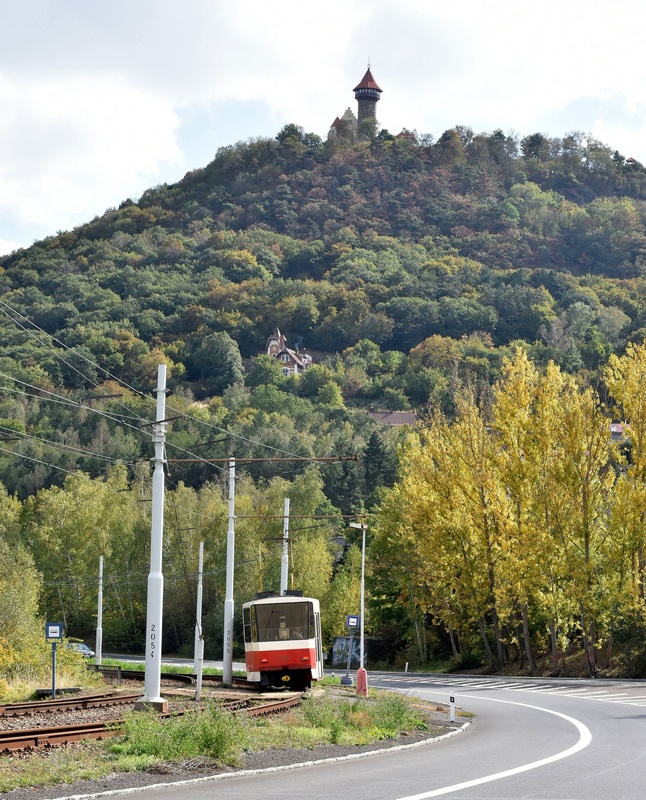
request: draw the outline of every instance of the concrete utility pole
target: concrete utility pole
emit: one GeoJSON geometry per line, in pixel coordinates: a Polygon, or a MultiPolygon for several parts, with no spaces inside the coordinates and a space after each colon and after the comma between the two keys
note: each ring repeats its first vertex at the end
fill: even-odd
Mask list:
{"type": "Polygon", "coordinates": [[[196,607],[195,645],[194,650],[194,671],[196,674],[196,693],[195,700],[199,701],[201,696],[204,647],[204,639],[202,629],[202,609],[203,587],[203,566],[204,542],[202,541],[199,546],[199,556],[198,581],[196,607]]]}
{"type": "Polygon", "coordinates": [[[231,458],[229,462],[229,505],[226,560],[226,576],[224,614],[223,669],[223,684],[229,686],[232,682],[233,643],[234,595],[234,569],[235,547],[235,531],[234,527],[235,517],[235,459],[231,458]]]}
{"type": "Polygon", "coordinates": [[[101,665],[102,661],[102,614],[103,592],[103,556],[100,556],[99,565],[98,601],[97,602],[97,626],[96,633],[95,656],[95,665],[101,665]]]}
{"type": "Polygon", "coordinates": [[[284,504],[284,516],[283,541],[281,563],[280,594],[283,597],[288,587],[289,546],[289,521],[290,499],[285,497],[284,504]]]}
{"type": "Polygon", "coordinates": [[[150,569],[147,588],[147,610],[144,694],[135,704],[135,709],[150,706],[161,712],[168,711],[168,702],[161,697],[161,680],[163,597],[162,555],[164,511],[164,467],[166,426],[165,421],[166,379],[166,364],[159,364],[158,372],[156,419],[152,436],[155,452],[152,485],[152,511],[150,569]]]}
{"type": "MultiPolygon", "coordinates": [[[[224,614],[223,656],[223,683],[228,685],[232,683],[234,601],[235,517],[235,458],[231,457],[227,460],[229,464],[229,501],[226,558],[226,586],[225,591],[224,614]]],[[[356,456],[350,457],[319,457],[303,458],[299,457],[279,458],[258,458],[240,459],[240,463],[276,461],[332,461],[357,460],[356,456]]],[[[222,459],[172,459],[172,463],[200,462],[209,463],[218,463],[222,459]]],[[[259,518],[263,519],[272,518],[265,515],[244,515],[245,518],[259,518]]],[[[289,513],[289,500],[286,500],[286,508],[283,519],[287,518],[289,513]]],[[[282,564],[281,565],[281,586],[283,581],[282,564]]],[[[287,578],[285,578],[285,588],[287,583],[287,578]]],[[[327,518],[327,514],[320,518],[327,518]]],[[[312,514],[306,517],[311,518],[312,514]]]]}

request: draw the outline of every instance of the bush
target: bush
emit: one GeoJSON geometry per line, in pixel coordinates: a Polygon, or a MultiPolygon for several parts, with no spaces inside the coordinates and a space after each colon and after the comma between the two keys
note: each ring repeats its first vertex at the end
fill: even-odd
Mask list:
{"type": "MultiPolygon", "coordinates": [[[[211,704],[204,712],[192,712],[162,720],[153,710],[133,712],[125,717],[124,740],[110,745],[112,751],[131,760],[135,757],[153,757],[161,761],[176,761],[205,756],[233,766],[239,762],[245,738],[244,729],[239,720],[211,704]]],[[[144,764],[147,759],[141,759],[144,764]]]]}
{"type": "Polygon", "coordinates": [[[426,727],[421,715],[415,712],[407,698],[396,693],[376,692],[372,697],[349,700],[325,697],[307,697],[303,703],[303,713],[307,721],[314,727],[330,729],[330,742],[337,743],[341,741],[344,729],[369,732],[371,738],[392,738],[402,732],[426,727]]]}
{"type": "Polygon", "coordinates": [[[482,657],[477,653],[467,651],[450,659],[446,672],[458,672],[456,671],[475,669],[482,666],[482,657]]]}
{"type": "Polygon", "coordinates": [[[397,735],[403,731],[409,731],[413,729],[418,729],[425,726],[420,716],[411,708],[408,700],[398,693],[378,693],[375,698],[375,702],[370,712],[373,724],[385,731],[389,735],[397,735]]]}
{"type": "Polygon", "coordinates": [[[304,716],[307,722],[312,726],[318,728],[327,728],[332,726],[333,722],[339,715],[340,704],[334,702],[327,697],[308,696],[303,700],[302,707],[304,716]]]}

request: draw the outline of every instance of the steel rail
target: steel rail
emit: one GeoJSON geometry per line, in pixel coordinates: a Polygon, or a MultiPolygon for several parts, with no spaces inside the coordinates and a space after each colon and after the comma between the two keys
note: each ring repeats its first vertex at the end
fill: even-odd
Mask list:
{"type": "Polygon", "coordinates": [[[128,703],[137,698],[138,694],[118,694],[114,692],[89,695],[84,695],[79,697],[54,699],[7,704],[0,707],[0,716],[8,717],[29,715],[35,713],[51,713],[58,711],[103,707],[128,703]]]}
{"type": "Polygon", "coordinates": [[[118,730],[109,730],[113,724],[118,725],[120,721],[110,723],[102,722],[79,723],[75,725],[57,726],[56,727],[0,731],[0,752],[33,749],[40,749],[51,746],[60,745],[88,738],[103,738],[119,734],[118,730]]]}
{"type": "MultiPolygon", "coordinates": [[[[195,684],[196,680],[196,675],[191,673],[169,673],[161,672],[161,680],[176,680],[180,683],[191,684],[195,684]]],[[[121,675],[122,679],[135,680],[139,680],[143,681],[146,673],[142,670],[125,670],[121,669],[121,675]]],[[[222,683],[222,675],[215,675],[203,674],[202,678],[203,682],[222,683]]],[[[234,676],[232,680],[232,684],[238,686],[252,686],[246,678],[234,676]]]]}
{"type": "MultiPolygon", "coordinates": [[[[101,739],[120,735],[124,720],[106,721],[83,723],[61,726],[0,731],[0,753],[43,748],[61,745],[85,739],[101,739]]],[[[227,712],[236,715],[259,716],[278,712],[299,704],[303,698],[301,694],[288,699],[244,708],[230,708],[227,712]]],[[[198,709],[188,712],[182,711],[170,712],[158,715],[163,718],[182,715],[186,713],[195,713],[198,709]]]]}
{"type": "Polygon", "coordinates": [[[283,700],[251,707],[232,712],[235,715],[245,715],[250,717],[257,716],[262,716],[267,714],[276,713],[283,710],[300,704],[302,699],[302,694],[297,696],[283,700]]]}

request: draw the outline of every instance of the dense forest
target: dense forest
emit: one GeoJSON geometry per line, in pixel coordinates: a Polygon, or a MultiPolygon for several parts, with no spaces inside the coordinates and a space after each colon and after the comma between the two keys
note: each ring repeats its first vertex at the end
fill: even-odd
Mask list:
{"type": "Polygon", "coordinates": [[[455,663],[487,661],[498,668],[511,660],[536,670],[536,657],[547,653],[555,670],[571,648],[580,648],[592,673],[609,666],[613,642],[628,638],[636,654],[627,670],[639,671],[644,612],[644,545],[639,392],[626,396],[646,333],[646,169],[582,132],[558,138],[481,133],[460,126],[434,137],[397,138],[384,131],[363,142],[332,144],[289,124],[273,139],[257,139],[220,149],[210,164],[173,185],[160,185],[69,232],[63,232],[0,259],[0,560],[5,575],[25,574],[20,585],[0,577],[0,608],[21,608],[10,628],[0,613],[0,671],[17,662],[39,613],[63,617],[70,635],[90,635],[95,623],[98,559],[106,557],[105,645],[138,650],[143,634],[150,505],[151,427],[157,363],[167,363],[170,377],[165,568],[175,601],[165,612],[165,648],[191,653],[198,543],[204,540],[207,560],[205,594],[207,657],[221,651],[226,485],[218,458],[358,456],[353,462],[261,461],[245,466],[238,491],[236,602],[276,583],[283,497],[292,498],[294,583],[322,599],[328,646],[358,602],[358,551],[346,515],[367,514],[370,526],[368,631],[381,641],[383,659],[419,662],[451,654],[455,663]],[[277,360],[264,353],[266,338],[278,326],[314,363],[302,375],[285,377],[277,360]],[[374,419],[373,410],[413,410],[418,425],[392,428],[374,419]],[[569,528],[547,501],[561,493],[569,498],[569,528]],[[612,442],[610,422],[624,421],[621,443],[612,442]],[[562,416],[540,405],[551,391],[562,416]],[[599,450],[574,451],[598,433],[599,450]],[[552,573],[536,566],[547,559],[552,573]]]}

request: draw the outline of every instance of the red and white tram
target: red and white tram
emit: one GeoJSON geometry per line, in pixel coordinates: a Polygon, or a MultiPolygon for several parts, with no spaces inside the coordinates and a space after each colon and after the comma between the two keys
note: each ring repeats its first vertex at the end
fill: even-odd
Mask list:
{"type": "Polygon", "coordinates": [[[252,601],[243,604],[243,621],[247,680],[259,683],[261,687],[280,686],[301,690],[309,687],[311,682],[323,678],[323,668],[319,600],[303,597],[301,592],[287,592],[282,597],[272,593],[261,593],[252,601]]]}

